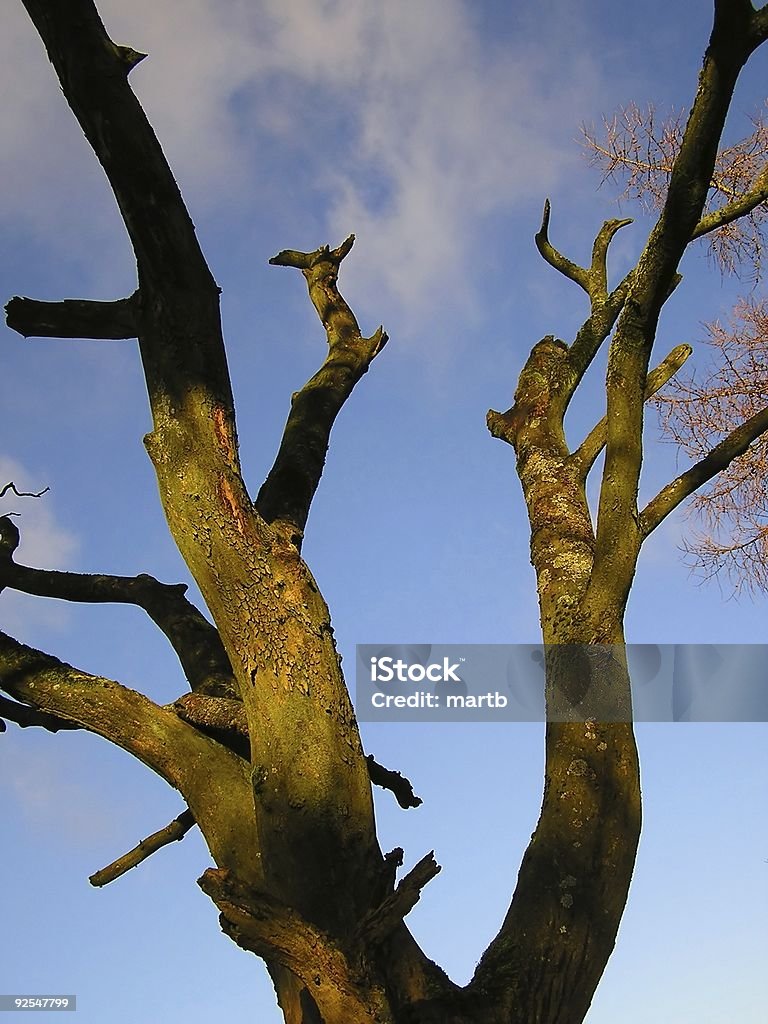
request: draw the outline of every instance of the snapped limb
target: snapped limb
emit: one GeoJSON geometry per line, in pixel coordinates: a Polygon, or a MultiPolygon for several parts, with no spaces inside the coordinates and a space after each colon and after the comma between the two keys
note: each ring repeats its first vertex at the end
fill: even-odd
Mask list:
{"type": "Polygon", "coordinates": [[[355,235],[351,235],[333,251],[327,245],[309,253],[286,249],[268,261],[273,265],[294,267],[301,271],[306,280],[310,298],[326,331],[329,352],[321,367],[291,399],[291,408],[275,462],[259,492],[255,507],[267,522],[281,525],[300,543],[312,501],[321,477],[329,444],[331,430],[338,414],[357,383],[386,343],[388,337],[381,327],[369,338],[363,337],[354,314],[338,290],[337,279],[341,262],[352,248],[355,235]]]}

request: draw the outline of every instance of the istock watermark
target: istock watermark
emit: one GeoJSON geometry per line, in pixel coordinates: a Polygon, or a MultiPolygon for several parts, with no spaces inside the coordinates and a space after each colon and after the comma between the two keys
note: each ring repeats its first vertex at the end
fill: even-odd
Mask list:
{"type": "Polygon", "coordinates": [[[357,646],[355,705],[360,721],[538,721],[549,720],[652,721],[768,721],[768,645],[670,645],[636,644],[623,647],[604,645],[487,645],[371,644],[357,646]]]}

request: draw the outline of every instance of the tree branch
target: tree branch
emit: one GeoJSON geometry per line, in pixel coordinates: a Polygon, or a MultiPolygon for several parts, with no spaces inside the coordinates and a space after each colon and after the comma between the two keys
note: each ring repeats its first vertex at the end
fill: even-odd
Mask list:
{"type": "Polygon", "coordinates": [[[259,848],[254,816],[253,794],[249,767],[242,759],[180,719],[173,710],[160,707],[143,695],[107,678],[86,673],[47,654],[26,646],[0,631],[0,689],[18,701],[101,736],[125,750],[179,790],[204,835],[215,862],[236,868],[244,878],[260,878],[259,848]]]}
{"type": "Polygon", "coordinates": [[[725,226],[748,214],[768,200],[768,165],[766,165],[756,179],[753,187],[739,197],[716,210],[712,211],[701,218],[692,235],[692,239],[696,239],[702,236],[725,226]]]}
{"type": "Polygon", "coordinates": [[[370,779],[373,784],[391,791],[395,796],[398,804],[404,809],[419,807],[423,801],[414,794],[412,785],[409,780],[399,772],[387,769],[376,761],[372,754],[366,757],[370,779]]]}
{"type": "Polygon", "coordinates": [[[190,723],[246,760],[250,759],[250,737],[245,706],[241,700],[203,694],[198,692],[183,695],[171,705],[182,720],[190,723]]]}
{"type": "Polygon", "coordinates": [[[180,841],[196,823],[191,811],[187,809],[166,826],[139,842],[136,847],[107,866],[89,877],[90,883],[95,887],[101,887],[113,881],[148,858],[158,850],[174,841],[180,841]]]}
{"type": "Polygon", "coordinates": [[[647,505],[640,516],[640,526],[643,538],[647,537],[681,502],[746,451],[754,440],[768,430],[768,406],[751,417],[730,433],[706,456],[660,491],[647,505]]]}
{"type": "Polygon", "coordinates": [[[27,492],[19,491],[13,481],[11,481],[0,488],[0,498],[2,498],[10,491],[18,497],[30,497],[39,498],[50,490],[50,487],[46,487],[42,490],[38,492],[27,492]]]}
{"type": "Polygon", "coordinates": [[[637,264],[630,294],[620,315],[609,354],[607,374],[607,431],[606,456],[598,507],[594,566],[588,596],[602,606],[624,608],[642,541],[637,512],[637,498],[641,463],[644,392],[651,351],[655,338],[660,310],[673,288],[679,262],[701,219],[714,168],[723,127],[738,76],[753,48],[750,37],[752,4],[716,1],[713,29],[699,78],[699,86],[672,171],[663,207],[637,264]]]}
{"type": "Polygon", "coordinates": [[[51,571],[27,567],[0,557],[0,585],[31,595],[83,603],[116,603],[131,604],[142,608],[166,636],[177,655],[191,688],[196,691],[224,696],[236,696],[238,692],[229,661],[217,631],[184,595],[188,586],[163,584],[147,574],[131,577],[51,571]]]}
{"type": "Polygon", "coordinates": [[[109,302],[86,300],[66,300],[59,302],[46,302],[24,297],[13,297],[5,306],[7,326],[25,337],[82,338],[88,339],[113,340],[136,338],[139,333],[139,292],[127,298],[109,302]]]}
{"type": "Polygon", "coordinates": [[[16,700],[35,709],[102,736],[131,753],[177,788],[182,789],[194,768],[194,760],[204,755],[216,757],[216,746],[177,717],[172,711],[159,707],[142,694],[107,678],[86,673],[40,651],[27,646],[0,632],[0,688],[16,700]]]}
{"type": "MultiPolygon", "coordinates": [[[[646,401],[660,390],[682,366],[694,350],[687,343],[674,348],[661,364],[648,374],[644,395],[646,401]]],[[[607,417],[604,416],[592,430],[571,457],[574,463],[578,465],[582,478],[586,477],[606,443],[607,435],[607,417]]]]}
{"type": "Polygon", "coordinates": [[[551,213],[551,203],[547,197],[544,204],[541,227],[534,237],[537,249],[546,262],[559,272],[580,286],[586,293],[590,294],[589,272],[562,255],[549,241],[548,232],[551,213]]]}
{"type": "MultiPolygon", "coordinates": [[[[32,726],[41,727],[53,733],[64,730],[75,730],[81,727],[77,724],[66,720],[55,715],[40,711],[28,705],[15,702],[0,696],[0,720],[5,719],[13,722],[23,728],[32,726]]],[[[0,731],[4,731],[5,727],[3,723],[0,731]]]]}
{"type": "Polygon", "coordinates": [[[307,282],[310,298],[326,330],[329,349],[327,357],[320,369],[292,398],[290,412],[276,460],[259,493],[256,503],[257,510],[268,523],[284,523],[299,546],[310,507],[322,474],[332,427],[338,414],[357,383],[386,343],[387,337],[381,326],[370,339],[362,337],[356,318],[338,290],[336,283],[341,262],[351,249],[355,235],[351,235],[334,251],[325,246],[308,254],[286,249],[269,261],[271,265],[296,267],[301,270],[307,282]]]}

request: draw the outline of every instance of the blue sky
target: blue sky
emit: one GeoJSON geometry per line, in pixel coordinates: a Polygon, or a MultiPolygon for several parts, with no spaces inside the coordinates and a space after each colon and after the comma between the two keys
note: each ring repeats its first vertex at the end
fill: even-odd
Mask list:
{"type": "MultiPolygon", "coordinates": [[[[484,412],[508,407],[526,351],[545,333],[571,338],[585,312],[581,292],[541,262],[532,243],[545,195],[553,199],[552,238],[573,260],[586,261],[595,231],[617,208],[579,152],[578,129],[629,100],[679,106],[689,103],[709,29],[709,11],[665,3],[545,2],[230,0],[107,0],[100,8],[113,38],[150,54],[130,78],[171,160],[219,285],[236,397],[244,468],[255,493],[275,452],[290,397],[323,358],[324,338],[298,273],[266,264],[278,249],[315,247],[357,233],[339,283],[368,334],[382,321],[392,339],[339,418],[304,550],[328,601],[347,665],[360,642],[508,643],[539,638],[525,516],[510,449],[487,435],[484,412]]],[[[245,1011],[264,1023],[281,1019],[260,965],[219,934],[214,908],[193,883],[210,861],[195,833],[100,892],[86,878],[181,811],[179,797],[127,756],[88,736],[39,734],[10,727],[0,740],[0,784],[5,876],[0,990],[77,992],[83,1024],[160,1019],[195,1022],[245,1011]]],[[[628,913],[587,1024],[675,1019],[680,1024],[759,1023],[766,929],[765,725],[640,725],[646,822],[628,913]]],[[[152,471],[140,441],[150,421],[134,342],[25,341],[1,327],[4,372],[0,378],[0,479],[51,492],[37,503],[6,499],[1,511],[22,511],[20,560],[46,567],[189,578],[162,522],[152,471]]],[[[433,848],[443,868],[408,921],[431,956],[464,981],[501,920],[541,800],[542,728],[523,724],[365,726],[364,743],[381,761],[408,774],[426,803],[406,813],[377,797],[384,849],[404,845],[408,865],[433,848]]],[[[134,263],[113,201],[19,4],[8,4],[0,37],[0,278],[5,296],[113,298],[134,290],[134,263]]],[[[172,655],[137,610],[62,606],[5,593],[0,600],[4,629],[83,668],[111,676],[165,703],[184,689],[172,655]]],[[[764,642],[765,600],[729,601],[729,591],[691,581],[677,550],[687,524],[681,515],[657,532],[642,557],[628,615],[628,637],[639,642],[764,642]]],[[[678,343],[701,341],[703,321],[725,314],[739,289],[691,252],[659,330],[659,359],[678,343]]],[[[760,53],[744,76],[733,110],[732,137],[763,98],[768,56],[760,53]]],[[[656,443],[652,424],[642,486],[648,498],[678,470],[674,450],[656,443]]],[[[649,223],[640,215],[613,246],[611,272],[621,276],[644,243],[649,223]]],[[[571,417],[574,440],[603,413],[598,369],[571,417]]]]}

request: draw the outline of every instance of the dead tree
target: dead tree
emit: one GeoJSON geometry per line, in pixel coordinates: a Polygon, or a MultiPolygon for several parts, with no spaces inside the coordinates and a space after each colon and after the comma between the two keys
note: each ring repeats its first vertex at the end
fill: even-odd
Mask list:
{"type": "Polygon", "coordinates": [[[609,220],[597,234],[589,267],[575,265],[549,241],[549,202],[535,243],[546,261],[586,292],[590,313],[570,345],[550,335],[535,344],[521,373],[510,410],[488,415],[490,433],[513,446],[528,512],[547,662],[546,782],[540,820],[524,857],[507,916],[466,988],[457,987],[420,950],[403,921],[438,868],[430,853],[394,884],[402,852],[382,855],[375,833],[371,793],[372,765],[364,754],[336,650],[328,610],[301,552],[310,506],[322,473],[331,427],[342,406],[387,340],[382,328],[365,338],[337,286],[338,271],[354,240],[310,252],[282,251],[271,262],[300,270],[327,335],[328,353],[318,372],[293,397],[279,453],[255,501],[247,493],[240,468],[233,401],[219,315],[219,293],[162,150],[127,80],[142,54],[111,42],[91,0],[22,0],[47,50],[68,101],[109,180],[135,252],[139,285],[131,296],[114,302],[10,300],[7,323],[24,336],[137,338],[154,422],[145,444],[155,469],[168,527],[204,598],[215,627],[188,601],[183,589],[151,578],[67,574],[25,567],[13,561],[19,533],[10,519],[1,520],[0,586],[75,601],[132,603],[144,609],[177,652],[191,692],[166,708],[110,679],[94,676],[0,634],[1,714],[19,725],[90,730],[123,747],[179,791],[188,809],[95,881],[106,881],[197,823],[215,863],[199,883],[219,908],[225,934],[266,961],[286,1020],[292,1023],[449,1022],[580,1024],[613,947],[634,863],[640,825],[640,798],[623,635],[624,610],[642,542],[680,502],[730,464],[768,427],[768,408],[759,409],[641,509],[637,505],[644,402],[676,371],[690,351],[682,345],[648,372],[659,313],[678,282],[678,261],[693,238],[746,215],[766,198],[749,191],[704,214],[722,129],[740,70],[768,34],[768,7],[755,10],[747,0],[715,0],[714,25],[693,104],[656,223],[637,264],[619,284],[609,285],[605,260],[611,240],[627,220],[609,220]],[[579,445],[569,447],[562,424],[567,407],[598,351],[607,341],[606,416],[579,445]],[[600,451],[606,450],[595,526],[587,504],[585,480],[600,451]],[[598,674],[609,695],[597,716],[592,683],[598,674]],[[608,644],[615,653],[608,667],[597,655],[608,644]]]}

